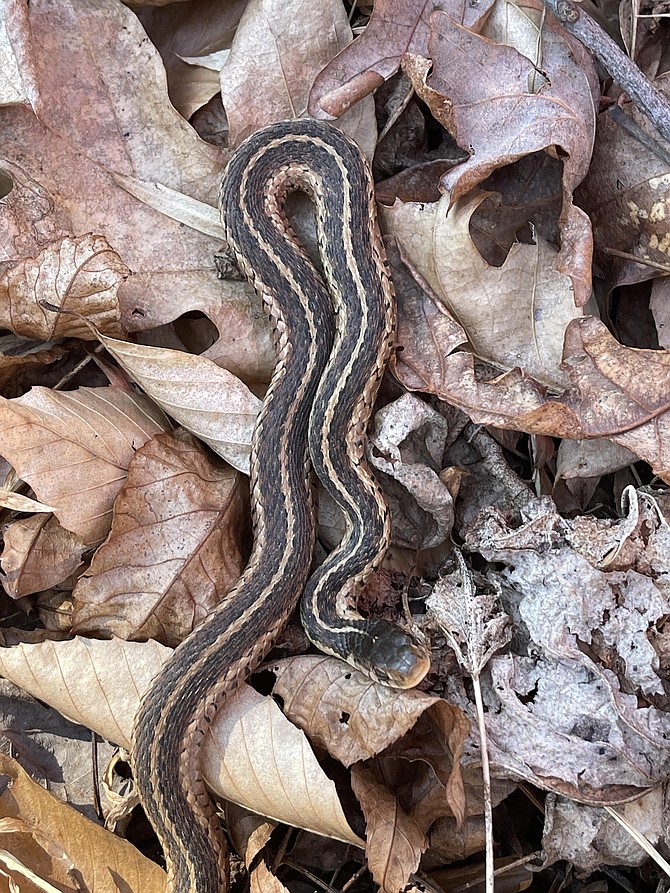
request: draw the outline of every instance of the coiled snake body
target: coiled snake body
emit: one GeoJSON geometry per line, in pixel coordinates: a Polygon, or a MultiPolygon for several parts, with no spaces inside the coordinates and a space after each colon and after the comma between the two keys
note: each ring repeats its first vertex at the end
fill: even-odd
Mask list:
{"type": "Polygon", "coordinates": [[[383,621],[364,621],[346,604],[378,564],[388,545],[389,521],[385,500],[365,461],[365,429],[391,347],[394,327],[394,300],[377,225],[372,179],[358,148],[332,126],[302,119],[270,126],[248,138],[228,163],[221,189],[221,209],[226,239],[240,267],[263,300],[272,325],[277,356],[276,367],[254,431],[251,458],[251,491],[255,546],[244,574],[214,612],[175,650],[142,699],[133,734],[133,770],[142,802],[165,851],[171,893],[219,893],[227,889],[226,843],[199,768],[202,738],[222,701],[252,672],[270,648],[305,588],[301,613],[308,634],[322,649],[342,657],[376,679],[398,687],[411,687],[424,676],[429,662],[422,639],[383,621]],[[344,510],[347,529],[343,542],[310,579],[315,530],[309,475],[309,455],[316,472],[344,510]],[[293,236],[284,209],[285,197],[297,188],[308,193],[315,204],[323,280],[293,236]]]}

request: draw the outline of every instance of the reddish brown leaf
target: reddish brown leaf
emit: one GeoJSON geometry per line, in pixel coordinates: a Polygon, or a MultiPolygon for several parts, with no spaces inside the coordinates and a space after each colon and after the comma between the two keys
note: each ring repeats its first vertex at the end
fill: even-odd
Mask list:
{"type": "Polygon", "coordinates": [[[0,451],[12,464],[21,478],[29,483],[41,501],[53,506],[61,524],[89,546],[98,545],[109,531],[113,501],[125,478],[127,467],[136,450],[151,437],[168,427],[165,416],[146,398],[111,388],[83,388],[69,392],[58,392],[35,387],[27,394],[15,400],[0,399],[0,451]]]}
{"type": "Polygon", "coordinates": [[[79,581],[73,595],[75,603],[74,628],[77,633],[113,634],[125,638],[152,638],[173,647],[194,629],[237,581],[243,567],[242,541],[245,524],[245,506],[242,477],[231,469],[215,466],[203,449],[190,435],[159,435],[137,451],[129,467],[128,476],[115,501],[111,533],[107,542],[97,550],[89,571],[79,581]]]}

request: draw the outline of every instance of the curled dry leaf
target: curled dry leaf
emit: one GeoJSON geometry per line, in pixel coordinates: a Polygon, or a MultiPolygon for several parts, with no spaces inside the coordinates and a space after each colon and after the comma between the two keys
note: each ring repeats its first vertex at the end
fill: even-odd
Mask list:
{"type": "Polygon", "coordinates": [[[261,402],[243,382],[208,359],[180,351],[135,344],[101,336],[100,340],[129,374],[165,412],[206,443],[219,455],[236,468],[248,474],[251,437],[261,402]]]}
{"type": "Polygon", "coordinates": [[[14,521],[4,530],[4,546],[1,561],[3,575],[2,584],[6,592],[15,599],[51,588],[66,580],[81,564],[86,547],[75,534],[62,527],[54,516],[36,515],[14,521]]]}
{"type": "Polygon", "coordinates": [[[394,402],[385,406],[375,415],[373,430],[368,441],[368,457],[371,465],[400,484],[399,492],[390,499],[394,529],[394,541],[404,546],[427,549],[440,545],[451,536],[453,525],[453,501],[451,493],[437,473],[441,469],[448,429],[445,419],[423,401],[411,394],[405,394],[394,402]],[[410,520],[411,512],[407,505],[406,493],[410,494],[420,510],[428,514],[429,518],[422,517],[420,522],[410,520]]]}
{"type": "Polygon", "coordinates": [[[109,531],[113,501],[125,478],[127,467],[135,451],[150,438],[168,427],[166,418],[147,398],[112,388],[83,388],[69,392],[58,392],[43,388],[33,388],[30,392],[14,400],[0,399],[0,451],[12,464],[21,478],[29,484],[42,502],[52,505],[61,524],[89,547],[99,544],[109,531]]]}
{"type": "Polygon", "coordinates": [[[229,468],[217,467],[193,437],[184,433],[158,435],[137,451],[129,466],[128,476],[116,498],[110,538],[96,552],[91,567],[74,588],[74,632],[115,635],[125,638],[151,638],[174,647],[204,619],[241,575],[243,564],[241,537],[246,526],[242,476],[229,468]]]}
{"type": "Polygon", "coordinates": [[[412,874],[417,870],[422,853],[429,843],[420,827],[399,805],[396,798],[384,782],[383,773],[374,762],[355,766],[352,770],[352,787],[360,803],[366,818],[367,837],[366,854],[368,865],[374,879],[384,893],[398,893],[406,887],[412,874]]]}
{"type": "Polygon", "coordinates": [[[228,700],[226,709],[218,713],[205,740],[203,759],[203,771],[210,787],[218,794],[249,809],[285,823],[360,846],[364,843],[351,829],[347,821],[334,784],[321,769],[306,736],[283,715],[272,698],[262,696],[249,686],[244,685],[228,700]]]}
{"type": "MultiPolygon", "coordinates": [[[[572,284],[566,276],[556,270],[556,251],[538,236],[535,245],[514,244],[501,268],[489,265],[476,248],[470,234],[470,218],[487,195],[475,192],[451,205],[449,195],[434,204],[396,202],[392,208],[382,208],[381,215],[387,230],[395,236],[408,263],[426,281],[445,309],[462,327],[476,356],[506,370],[518,367],[542,382],[562,389],[570,380],[560,367],[565,331],[570,321],[582,315],[575,305],[572,284]]],[[[412,348],[421,350],[421,345],[406,344],[401,356],[401,363],[415,367],[421,365],[420,357],[411,355],[412,348]]],[[[437,325],[441,322],[430,296],[423,295],[426,311],[437,325]]],[[[412,318],[420,311],[416,306],[402,309],[403,314],[412,318]]],[[[440,339],[434,346],[442,353],[445,346],[440,339]]]]}
{"type": "MultiPolygon", "coordinates": [[[[118,893],[119,884],[128,890],[141,890],[145,893],[164,893],[166,874],[153,862],[140,854],[137,848],[87,819],[32,780],[15,760],[0,754],[0,771],[3,780],[0,807],[3,818],[0,828],[0,847],[10,852],[14,858],[32,871],[36,876],[60,889],[72,889],[72,871],[88,889],[101,893],[118,893]]],[[[27,889],[25,873],[17,867],[7,873],[19,889],[27,889]]]]}
{"type": "MultiPolygon", "coordinates": [[[[314,82],[309,99],[309,114],[317,118],[338,118],[356,102],[373,91],[398,71],[403,54],[412,52],[427,54],[431,15],[436,8],[443,9],[446,3],[436,0],[409,0],[400,7],[392,0],[377,0],[369,23],[361,36],[344,48],[320,73],[314,82]]],[[[493,0],[474,5],[463,0],[448,0],[447,7],[455,19],[476,30],[490,11],[493,0]]]]}
{"type": "MultiPolygon", "coordinates": [[[[349,827],[334,784],[321,769],[304,734],[286,719],[272,699],[262,696],[245,684],[216,716],[205,739],[203,758],[203,772],[207,784],[217,795],[275,819],[363,847],[363,842],[349,827]]],[[[45,641],[32,644],[20,644],[0,649],[0,673],[74,721],[93,729],[104,737],[130,749],[133,723],[139,700],[163,662],[170,657],[171,650],[155,642],[135,643],[114,639],[104,641],[78,638],[68,641],[45,641]]]]}
{"type": "Polygon", "coordinates": [[[67,337],[91,339],[91,333],[82,316],[89,320],[100,330],[110,335],[123,336],[123,331],[120,325],[117,293],[120,285],[130,276],[130,270],[102,236],[87,235],[76,239],[67,237],[46,246],[37,256],[22,259],[5,269],[0,279],[0,326],[26,338],[49,340],[67,337]],[[67,313],[54,313],[43,308],[44,301],[67,313]]]}

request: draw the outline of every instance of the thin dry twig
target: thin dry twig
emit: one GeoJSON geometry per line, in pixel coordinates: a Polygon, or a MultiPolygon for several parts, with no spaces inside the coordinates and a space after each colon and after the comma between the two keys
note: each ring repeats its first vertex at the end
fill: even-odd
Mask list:
{"type": "Polygon", "coordinates": [[[651,83],[639,68],[586,12],[570,0],[544,0],[545,5],[556,17],[567,31],[579,39],[604,67],[616,83],[625,90],[633,101],[663,136],[666,140],[670,141],[670,103],[651,83]]]}

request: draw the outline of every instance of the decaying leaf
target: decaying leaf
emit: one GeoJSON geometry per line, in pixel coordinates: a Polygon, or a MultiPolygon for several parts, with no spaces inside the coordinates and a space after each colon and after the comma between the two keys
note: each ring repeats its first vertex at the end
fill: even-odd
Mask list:
{"type": "Polygon", "coordinates": [[[245,502],[241,475],[229,468],[217,467],[190,434],[166,434],[155,437],[136,452],[128,468],[128,476],[116,498],[110,538],[97,551],[89,570],[79,581],[74,593],[74,632],[142,639],[151,638],[174,647],[206,617],[240,576],[243,567],[242,538],[245,528],[245,502]]]}
{"type": "Polygon", "coordinates": [[[99,544],[108,533],[114,498],[125,478],[127,467],[136,449],[153,436],[169,427],[165,417],[147,398],[111,388],[83,388],[68,392],[57,392],[42,388],[35,388],[27,394],[14,400],[0,399],[0,452],[12,463],[20,477],[30,485],[40,500],[52,506],[61,524],[90,547],[99,544]]]}
{"type": "MultiPolygon", "coordinates": [[[[134,846],[109,832],[82,816],[31,779],[16,761],[3,754],[0,758],[0,769],[3,779],[0,807],[3,817],[0,827],[0,845],[30,872],[60,889],[71,889],[73,877],[79,878],[89,889],[107,893],[118,893],[120,882],[130,890],[141,889],[150,893],[163,893],[166,881],[164,872],[152,861],[142,856],[134,846]]],[[[9,875],[17,885],[17,889],[36,889],[25,887],[27,873],[16,866],[9,869],[9,875]]]]}

